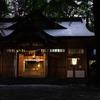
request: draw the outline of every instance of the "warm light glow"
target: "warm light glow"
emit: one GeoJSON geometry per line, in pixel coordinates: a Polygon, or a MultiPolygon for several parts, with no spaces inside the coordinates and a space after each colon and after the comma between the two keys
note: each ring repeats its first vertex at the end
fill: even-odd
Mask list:
{"type": "Polygon", "coordinates": [[[40,64],[38,64],[38,68],[40,68],[40,64]]]}
{"type": "Polygon", "coordinates": [[[36,70],[39,70],[39,68],[36,68],[36,70]]]}
{"type": "Polygon", "coordinates": [[[34,54],[33,53],[32,58],[35,58],[35,51],[34,54]]]}
{"type": "Polygon", "coordinates": [[[32,70],[35,70],[35,68],[32,68],[32,70]]]}
{"type": "Polygon", "coordinates": [[[72,58],[72,65],[77,65],[77,58],[72,58]]]}

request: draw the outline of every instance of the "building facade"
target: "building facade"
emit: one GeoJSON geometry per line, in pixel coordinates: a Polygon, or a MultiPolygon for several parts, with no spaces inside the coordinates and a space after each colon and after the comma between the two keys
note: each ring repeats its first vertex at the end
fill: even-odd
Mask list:
{"type": "Polygon", "coordinates": [[[14,19],[14,22],[10,21],[5,21],[1,22],[2,24],[0,25],[1,29],[1,34],[2,32],[0,39],[1,39],[0,50],[1,48],[0,55],[0,77],[3,78],[21,77],[22,78],[36,78],[65,79],[85,79],[89,76],[88,75],[89,68],[92,63],[96,61],[95,57],[96,55],[95,38],[95,34],[87,29],[84,22],[81,18],[73,18],[73,20],[70,20],[70,18],[67,18],[67,19],[57,23],[54,23],[54,20],[48,20],[42,16],[43,20],[38,18],[38,20],[36,15],[35,14],[33,19],[33,15],[29,18],[19,21],[15,21],[14,19]],[[39,20],[40,23],[36,24],[39,20]],[[37,18],[38,21],[36,21],[37,18]]]}

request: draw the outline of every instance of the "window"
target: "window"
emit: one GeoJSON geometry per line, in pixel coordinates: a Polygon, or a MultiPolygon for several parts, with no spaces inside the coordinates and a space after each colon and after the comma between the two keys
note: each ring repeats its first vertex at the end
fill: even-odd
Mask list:
{"type": "Polygon", "coordinates": [[[93,55],[96,55],[96,49],[93,50],[93,55]]]}
{"type": "Polygon", "coordinates": [[[61,52],[65,52],[65,49],[50,49],[50,52],[56,52],[54,53],[59,52],[57,53],[61,52]]]}
{"type": "Polygon", "coordinates": [[[68,49],[68,54],[83,54],[84,53],[84,49],[68,49]]]}

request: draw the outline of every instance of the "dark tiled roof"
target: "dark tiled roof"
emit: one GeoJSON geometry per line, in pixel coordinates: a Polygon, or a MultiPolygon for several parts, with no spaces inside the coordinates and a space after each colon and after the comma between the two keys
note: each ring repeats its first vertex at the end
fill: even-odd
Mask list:
{"type": "Polygon", "coordinates": [[[81,18],[68,18],[64,19],[66,18],[61,18],[59,21],[63,22],[61,23],[57,23],[57,22],[55,18],[48,18],[44,16],[41,12],[38,11],[32,12],[30,14],[25,17],[21,19],[15,19],[15,18],[2,20],[1,22],[17,22],[9,26],[4,28],[6,30],[13,30],[13,32],[10,32],[12,33],[4,37],[0,37],[0,38],[2,41],[3,46],[4,44],[8,44],[8,46],[13,44],[14,45],[18,45],[22,43],[43,43],[43,44],[47,43],[51,43],[55,42],[57,38],[55,40],[55,37],[60,37],[65,36],[63,37],[70,36],[81,36],[79,35],[84,36],[89,36],[90,34],[94,36],[94,34],[93,34],[87,30],[83,23],[81,18]],[[83,30],[80,30],[80,25],[82,26],[83,30]],[[84,30],[85,28],[85,32],[84,30]],[[78,28],[75,28],[76,27],[78,28]],[[88,33],[85,33],[86,32],[88,33]]]}
{"type": "Polygon", "coordinates": [[[60,23],[59,21],[58,24],[66,28],[64,29],[45,29],[44,31],[49,35],[56,37],[86,37],[95,36],[94,32],[89,31],[87,28],[85,22],[81,19],[83,18],[74,18],[73,20],[69,20],[68,18],[68,21],[66,17],[66,20],[63,21],[63,19],[60,23]]]}

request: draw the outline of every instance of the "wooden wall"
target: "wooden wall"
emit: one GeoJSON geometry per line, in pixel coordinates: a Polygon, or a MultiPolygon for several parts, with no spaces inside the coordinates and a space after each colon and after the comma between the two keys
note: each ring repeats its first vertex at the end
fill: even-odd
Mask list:
{"type": "Polygon", "coordinates": [[[49,54],[49,58],[48,62],[49,60],[48,64],[49,62],[48,66],[49,64],[48,69],[48,77],[53,78],[58,78],[62,79],[66,77],[66,55],[65,54],[57,53],[51,53],[53,54],[49,54]]]}
{"type": "Polygon", "coordinates": [[[0,54],[0,76],[5,78],[14,77],[14,54],[12,53],[2,53],[4,54],[0,54]]]}

